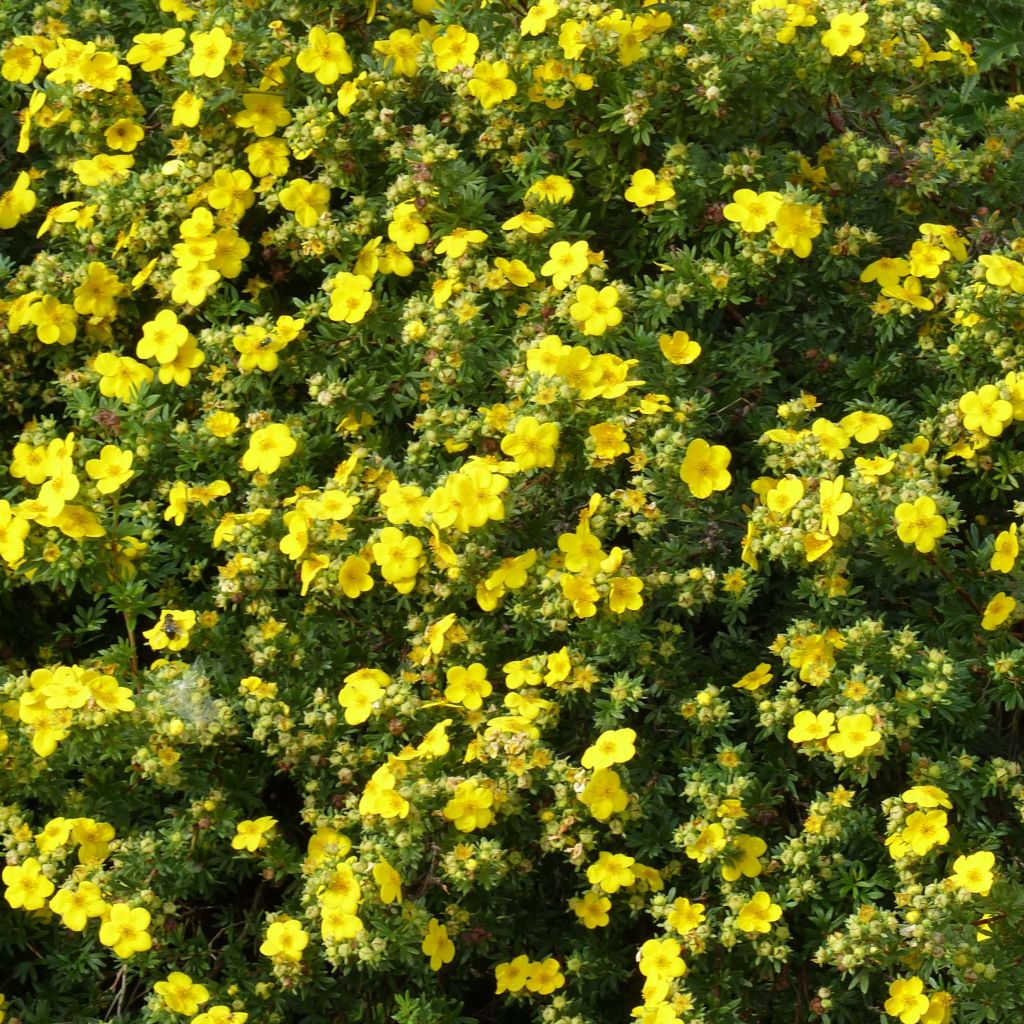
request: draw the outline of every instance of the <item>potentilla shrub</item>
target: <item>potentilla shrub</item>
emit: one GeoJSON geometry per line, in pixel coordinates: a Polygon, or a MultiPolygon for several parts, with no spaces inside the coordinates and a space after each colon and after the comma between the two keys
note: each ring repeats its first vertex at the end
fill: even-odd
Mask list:
{"type": "Polygon", "coordinates": [[[0,2],[0,410],[5,422],[0,509],[4,672],[0,676],[0,1016],[9,1022],[572,1024],[1010,1023],[1024,1014],[1021,558],[1024,391],[1024,105],[1001,7],[888,0],[669,0],[622,7],[571,0],[341,4],[229,0],[94,4],[0,2]]]}

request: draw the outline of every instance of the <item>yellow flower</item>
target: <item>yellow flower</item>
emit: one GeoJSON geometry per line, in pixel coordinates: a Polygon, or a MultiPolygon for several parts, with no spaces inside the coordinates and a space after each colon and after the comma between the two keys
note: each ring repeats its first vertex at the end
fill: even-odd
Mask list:
{"type": "Polygon", "coordinates": [[[575,302],[569,307],[569,314],[579,325],[584,335],[601,336],[610,328],[618,325],[622,319],[622,314],[617,305],[619,298],[617,289],[610,284],[599,290],[589,285],[582,285],[575,294],[575,302]]]}
{"type": "Polygon", "coordinates": [[[964,427],[971,431],[981,431],[990,437],[998,437],[1013,419],[1013,405],[1001,397],[999,389],[995,385],[987,384],[975,391],[969,391],[959,399],[959,409],[963,416],[964,427]]]}
{"type": "Polygon", "coordinates": [[[611,900],[606,896],[594,891],[590,891],[577,898],[569,901],[570,907],[584,926],[589,929],[608,926],[610,919],[608,912],[611,907],[611,900]]]}
{"type": "Polygon", "coordinates": [[[625,190],[624,199],[641,209],[645,209],[658,203],[674,198],[675,192],[671,182],[663,178],[659,178],[649,169],[645,168],[637,171],[632,174],[630,186],[625,190]]]}
{"type": "Polygon", "coordinates": [[[692,363],[700,356],[702,349],[698,342],[694,341],[685,331],[675,331],[672,335],[664,334],[659,336],[659,347],[664,357],[671,363],[675,365],[688,365],[692,363]]]}
{"type": "Polygon", "coordinates": [[[744,689],[753,693],[772,681],[773,677],[772,671],[770,665],[766,663],[760,663],[752,670],[744,675],[733,685],[737,688],[744,689]]]}
{"type": "Polygon", "coordinates": [[[288,919],[274,922],[269,927],[264,941],[259,948],[261,954],[275,960],[296,963],[302,959],[302,953],[309,941],[308,934],[297,920],[288,919]]]}
{"type": "Polygon", "coordinates": [[[604,731],[593,744],[587,748],[581,759],[582,766],[587,769],[598,769],[607,768],[616,763],[624,763],[632,759],[636,752],[635,748],[636,732],[630,728],[604,731]]]}
{"type": "Polygon", "coordinates": [[[625,854],[612,854],[605,851],[600,851],[596,862],[590,865],[587,870],[587,879],[593,885],[598,885],[605,893],[612,894],[623,888],[629,888],[636,882],[636,876],[633,870],[635,859],[625,854]]]}
{"type": "Polygon", "coordinates": [[[904,543],[913,544],[918,552],[927,553],[934,549],[936,540],[946,533],[947,527],[946,519],[936,513],[936,504],[931,497],[922,494],[913,503],[905,502],[900,503],[895,510],[895,517],[897,524],[897,535],[904,543]]]}
{"type": "Polygon", "coordinates": [[[494,819],[492,808],[494,801],[494,795],[492,791],[473,780],[469,780],[458,784],[454,795],[446,804],[442,810],[443,816],[452,822],[459,831],[468,832],[487,827],[494,819]]]}
{"type": "Polygon", "coordinates": [[[300,178],[292,180],[279,194],[281,205],[287,210],[293,212],[299,225],[306,228],[313,227],[327,210],[330,200],[330,189],[317,181],[312,183],[300,178]]]}
{"type": "Polygon", "coordinates": [[[771,191],[759,194],[750,189],[740,189],[734,193],[732,202],[723,207],[723,216],[728,220],[739,224],[744,232],[755,234],[761,232],[773,221],[782,203],[782,196],[777,192],[771,191]]]}
{"type": "Polygon", "coordinates": [[[919,1024],[929,1007],[929,998],[923,994],[923,980],[917,977],[892,981],[888,987],[889,997],[884,1003],[885,1013],[898,1019],[903,1024],[919,1024]]]}
{"type": "Polygon", "coordinates": [[[787,735],[792,742],[798,743],[821,740],[830,736],[834,730],[835,714],[827,709],[817,713],[808,710],[798,711],[793,720],[793,724],[787,735]]]}
{"type": "Polygon", "coordinates": [[[445,33],[434,38],[431,44],[436,68],[441,72],[453,71],[457,66],[472,67],[475,62],[475,54],[479,47],[479,38],[458,24],[447,26],[445,33]]]}
{"type": "Polygon", "coordinates": [[[689,443],[679,471],[680,479],[687,485],[694,497],[703,500],[716,491],[726,490],[731,482],[731,475],[726,468],[731,460],[731,453],[726,447],[718,445],[712,446],[705,439],[697,438],[689,443]]]}
{"type": "Polygon", "coordinates": [[[519,419],[513,431],[505,436],[501,442],[501,450],[515,462],[517,470],[524,472],[536,468],[546,468],[554,465],[554,459],[559,437],[559,429],[556,423],[540,423],[534,416],[524,416],[519,419]]]}
{"type": "Polygon", "coordinates": [[[1018,604],[1016,600],[1002,591],[991,598],[985,607],[981,624],[984,630],[993,631],[1005,623],[1018,604]]]}
{"type": "Polygon", "coordinates": [[[255,852],[265,846],[269,839],[269,834],[277,824],[276,819],[271,816],[264,816],[257,819],[241,821],[236,826],[236,833],[231,842],[232,849],[242,851],[255,852]]]}
{"type": "Polygon", "coordinates": [[[205,100],[186,90],[178,96],[172,105],[172,115],[171,124],[175,127],[196,127],[199,122],[200,116],[205,100]]]}
{"type": "Polygon", "coordinates": [[[829,750],[849,758],[859,757],[864,751],[880,742],[881,734],[873,729],[873,719],[867,714],[861,713],[847,716],[838,720],[838,731],[828,737],[827,743],[829,750]]]}
{"type": "Polygon", "coordinates": [[[741,931],[749,933],[766,933],[770,931],[772,923],[782,917],[782,908],[773,902],[767,892],[759,891],[741,907],[736,922],[737,928],[741,931]]]}
{"type": "Polygon", "coordinates": [[[206,987],[193,981],[188,975],[181,972],[172,972],[165,981],[154,983],[154,991],[161,999],[166,1007],[172,1012],[191,1017],[197,1014],[200,1006],[210,1000],[210,994],[206,987]]]}
{"type": "Polygon", "coordinates": [[[271,424],[254,431],[250,438],[249,445],[241,460],[242,468],[249,472],[260,472],[268,475],[277,471],[283,460],[295,452],[297,443],[286,424],[271,424]]]}
{"type": "Polygon", "coordinates": [[[446,926],[440,924],[436,918],[431,918],[428,923],[427,932],[421,945],[422,952],[430,958],[430,966],[432,970],[439,971],[444,964],[449,963],[454,959],[455,948],[453,942],[449,939],[446,926]]]}
{"type": "Polygon", "coordinates": [[[703,905],[696,903],[691,903],[688,899],[680,897],[674,901],[671,912],[666,919],[667,926],[679,934],[684,935],[697,928],[704,922],[705,912],[703,905]]]}
{"type": "Polygon", "coordinates": [[[1017,536],[1017,523],[1012,523],[1008,529],[998,534],[995,540],[989,567],[993,570],[1005,573],[1012,571],[1019,552],[1019,542],[1017,536]]]}
{"type": "Polygon", "coordinates": [[[193,45],[193,52],[188,68],[189,76],[216,78],[223,72],[226,58],[233,45],[231,37],[219,26],[208,32],[190,33],[190,40],[193,45]]]}
{"type": "Polygon", "coordinates": [[[99,458],[88,460],[85,465],[86,473],[97,482],[97,490],[103,494],[113,493],[126,483],[135,474],[131,468],[134,457],[133,451],[120,449],[114,445],[104,445],[99,458]]]}
{"type": "Polygon", "coordinates": [[[296,58],[296,64],[302,71],[315,74],[316,79],[322,84],[327,85],[333,84],[341,75],[351,73],[353,66],[344,39],[339,33],[328,32],[318,26],[310,29],[307,47],[299,52],[296,58]]]}
{"type": "Polygon", "coordinates": [[[54,883],[42,873],[40,862],[35,857],[29,857],[20,864],[7,866],[2,870],[2,880],[6,887],[4,895],[7,902],[12,908],[29,911],[41,909],[55,889],[54,883]]]}
{"type": "Polygon", "coordinates": [[[983,851],[975,854],[958,856],[954,862],[951,880],[957,888],[984,896],[989,894],[994,881],[993,872],[995,861],[994,853],[987,851],[983,851]]]}
{"type": "Polygon", "coordinates": [[[851,509],[853,502],[852,496],[844,491],[845,477],[839,476],[833,480],[825,479],[819,483],[819,507],[821,518],[822,530],[833,537],[839,533],[839,518],[851,509]]]}
{"type": "Polygon", "coordinates": [[[468,90],[480,103],[484,109],[490,109],[517,94],[516,83],[508,78],[509,70],[507,62],[500,60],[495,62],[481,61],[474,66],[473,76],[468,85],[468,90]]]}
{"type": "Polygon", "coordinates": [[[865,39],[865,32],[863,26],[868,22],[868,14],[862,11],[858,11],[852,14],[848,13],[840,13],[831,18],[829,28],[821,35],[821,42],[829,51],[832,56],[843,56],[852,48],[857,46],[865,39]]]}
{"type": "Polygon", "coordinates": [[[149,912],[141,907],[130,908],[126,903],[117,903],[110,907],[109,912],[102,922],[99,932],[99,941],[104,945],[110,947],[117,956],[123,959],[128,959],[137,952],[144,952],[152,947],[152,938],[147,930],[151,919],[149,912]]]}

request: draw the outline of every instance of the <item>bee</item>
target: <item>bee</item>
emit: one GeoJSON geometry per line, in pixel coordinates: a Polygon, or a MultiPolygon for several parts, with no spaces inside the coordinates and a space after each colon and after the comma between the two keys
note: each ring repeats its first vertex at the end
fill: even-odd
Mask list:
{"type": "Polygon", "coordinates": [[[177,626],[171,613],[167,613],[160,627],[164,633],[166,637],[172,640],[183,635],[183,631],[177,626]]]}

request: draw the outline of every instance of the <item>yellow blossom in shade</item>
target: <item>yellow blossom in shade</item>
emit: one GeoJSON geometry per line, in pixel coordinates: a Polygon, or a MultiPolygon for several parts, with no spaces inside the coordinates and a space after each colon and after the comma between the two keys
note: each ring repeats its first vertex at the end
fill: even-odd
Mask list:
{"type": "Polygon", "coordinates": [[[499,963],[495,967],[496,994],[501,994],[505,992],[515,993],[520,991],[525,987],[531,965],[529,959],[526,955],[519,955],[509,962],[499,963]]]}
{"type": "Polygon", "coordinates": [[[432,970],[439,971],[444,964],[449,963],[454,959],[455,949],[453,942],[449,939],[446,926],[441,924],[436,918],[431,918],[427,927],[427,932],[421,945],[421,950],[430,960],[430,966],[432,970]]]}
{"type": "Polygon", "coordinates": [[[783,201],[775,213],[775,229],[772,236],[773,242],[781,248],[791,250],[798,258],[805,258],[811,254],[812,240],[820,234],[825,220],[822,206],[783,201]]]}
{"type": "Polygon", "coordinates": [[[588,431],[590,438],[593,443],[595,457],[601,460],[613,461],[618,455],[630,452],[630,446],[625,440],[625,430],[616,423],[603,422],[590,427],[588,431]]]}
{"type": "Polygon", "coordinates": [[[925,808],[943,807],[949,809],[953,807],[946,792],[937,786],[929,785],[919,785],[905,791],[901,795],[901,800],[906,803],[913,804],[925,808]]]}
{"type": "Polygon", "coordinates": [[[635,576],[621,577],[612,578],[609,584],[608,601],[610,610],[615,614],[622,614],[627,611],[635,611],[643,607],[643,599],[641,595],[644,585],[642,580],[635,576]]]}
{"type": "Polygon", "coordinates": [[[703,905],[696,903],[692,903],[688,899],[680,897],[676,899],[672,905],[672,909],[666,920],[667,926],[679,934],[684,935],[696,929],[704,922],[705,912],[703,905]]]}
{"type": "Polygon", "coordinates": [[[42,873],[40,862],[35,857],[29,857],[20,864],[6,866],[2,872],[2,881],[6,887],[4,895],[7,902],[12,908],[29,911],[41,909],[55,890],[54,883],[42,873]]]}
{"type": "Polygon", "coordinates": [[[987,384],[975,391],[969,391],[959,399],[959,409],[962,415],[965,428],[972,431],[980,431],[991,437],[998,437],[1013,419],[1013,405],[1001,397],[999,388],[991,384],[987,384]]]}
{"type": "Polygon", "coordinates": [[[902,258],[883,257],[869,264],[860,275],[859,280],[865,283],[876,282],[882,288],[899,286],[900,279],[909,274],[910,268],[908,261],[902,258]]]}
{"type": "Polygon", "coordinates": [[[484,109],[490,109],[516,95],[517,89],[515,82],[509,79],[509,68],[506,61],[500,60],[494,62],[482,61],[476,63],[473,69],[473,76],[468,85],[468,90],[480,103],[484,109]]]}
{"type": "Polygon", "coordinates": [[[302,959],[302,954],[309,941],[309,936],[298,921],[291,919],[272,923],[268,928],[265,939],[259,948],[260,954],[275,960],[296,963],[302,959]]]}
{"type": "Polygon", "coordinates": [[[248,472],[259,472],[270,475],[280,467],[282,460],[294,454],[298,444],[286,424],[271,424],[254,431],[250,438],[248,448],[241,460],[242,468],[248,472]]]}
{"type": "Polygon", "coordinates": [[[630,186],[625,190],[624,199],[641,209],[645,209],[675,197],[675,191],[670,181],[656,176],[652,170],[645,168],[632,173],[630,186]]]}
{"type": "Polygon", "coordinates": [[[330,198],[330,188],[318,182],[309,182],[300,178],[290,180],[288,185],[282,189],[279,196],[281,204],[286,210],[293,212],[299,225],[306,228],[313,227],[328,209],[330,198]]]}
{"type": "Polygon", "coordinates": [[[999,533],[995,539],[989,566],[991,570],[1006,573],[1012,572],[1019,553],[1019,542],[1017,534],[1017,523],[1012,523],[1008,529],[999,533]]]}
{"type": "Polygon", "coordinates": [[[379,861],[372,869],[373,878],[379,888],[379,896],[383,904],[402,903],[401,884],[401,879],[397,871],[385,861],[379,861]]]}
{"type": "Polygon", "coordinates": [[[552,174],[532,183],[525,192],[526,197],[535,196],[540,200],[544,202],[565,204],[571,201],[574,195],[574,187],[568,178],[560,175],[552,174]]]}
{"type": "Polygon", "coordinates": [[[123,450],[114,445],[105,445],[101,450],[99,458],[88,460],[85,465],[86,473],[97,482],[97,490],[103,494],[113,493],[126,483],[135,474],[131,467],[135,454],[129,450],[123,450]]]}
{"type": "Polygon", "coordinates": [[[609,912],[612,904],[610,899],[598,892],[590,891],[570,901],[569,906],[583,925],[589,929],[608,926],[610,920],[609,912]]]}
{"type": "Polygon", "coordinates": [[[73,931],[82,932],[86,927],[89,919],[103,916],[107,907],[99,886],[91,882],[81,881],[76,888],[59,888],[49,903],[50,910],[61,917],[61,924],[73,931]]]}
{"type": "Polygon", "coordinates": [[[603,768],[595,771],[592,777],[579,795],[579,799],[597,820],[605,820],[615,813],[621,812],[628,806],[629,796],[622,787],[620,777],[613,769],[603,768]]]}
{"type": "Polygon", "coordinates": [[[792,726],[786,735],[792,742],[797,743],[816,741],[828,738],[834,731],[835,715],[832,711],[825,710],[816,713],[808,710],[796,712],[792,726]]]}
{"type": "Polygon", "coordinates": [[[956,888],[987,897],[994,882],[993,870],[995,863],[995,855],[989,851],[983,851],[975,854],[958,856],[953,864],[953,874],[949,877],[956,888]]]}
{"type": "Polygon", "coordinates": [[[176,127],[187,127],[192,128],[198,125],[205,100],[189,91],[185,91],[178,96],[172,105],[172,111],[171,126],[176,127]]]}
{"type": "Polygon", "coordinates": [[[838,720],[838,731],[829,736],[827,742],[829,750],[848,758],[858,757],[866,750],[878,744],[881,740],[881,733],[875,731],[872,717],[866,714],[860,713],[847,716],[838,720]]]}
{"type": "Polygon", "coordinates": [[[527,974],[526,983],[527,990],[541,995],[548,995],[564,985],[565,979],[561,972],[559,962],[553,958],[547,958],[542,961],[531,963],[527,974]]]}
{"type": "Polygon", "coordinates": [[[133,152],[138,144],[144,137],[145,131],[142,126],[126,118],[120,118],[107,128],[104,135],[107,146],[111,149],[126,152],[133,152]]]}
{"type": "Polygon", "coordinates": [[[828,29],[821,35],[821,42],[832,56],[843,56],[852,48],[858,46],[865,38],[864,26],[868,20],[868,14],[862,11],[858,11],[854,13],[839,13],[831,18],[828,29]]]}
{"type": "Polygon", "coordinates": [[[123,903],[118,903],[111,906],[100,927],[99,934],[99,941],[113,950],[118,957],[126,960],[138,952],[144,952],[152,947],[152,938],[147,929],[151,920],[150,914],[145,908],[137,907],[133,908],[123,903]]]}
{"type": "Polygon", "coordinates": [[[755,692],[772,681],[773,677],[772,671],[770,665],[766,663],[760,663],[752,670],[744,675],[733,685],[738,688],[747,690],[751,692],[755,692]]]}
{"type": "Polygon", "coordinates": [[[299,52],[296,58],[296,65],[302,71],[314,74],[318,82],[325,85],[331,85],[342,75],[350,73],[354,68],[343,37],[335,32],[328,32],[318,26],[310,29],[307,46],[299,52]]]}
{"type": "Polygon", "coordinates": [[[290,165],[288,145],[283,140],[276,138],[261,138],[245,148],[250,173],[258,178],[276,178],[287,174],[290,165]]]}
{"type": "Polygon", "coordinates": [[[339,585],[347,598],[356,599],[362,594],[372,589],[374,584],[370,571],[371,566],[369,561],[358,555],[349,555],[339,569],[338,578],[339,585]]]}
{"type": "Polygon", "coordinates": [[[732,202],[723,207],[723,215],[727,220],[737,223],[744,232],[755,234],[761,232],[773,221],[782,201],[782,197],[779,193],[771,191],[759,194],[750,189],[740,189],[734,193],[732,202]]]}
{"type": "Polygon", "coordinates": [[[629,888],[635,883],[636,877],[633,867],[636,863],[634,858],[623,854],[613,854],[601,850],[596,861],[587,868],[587,879],[593,885],[597,885],[605,893],[612,894],[623,888],[629,888]]]}
{"type": "Polygon", "coordinates": [[[766,933],[770,931],[772,924],[782,916],[782,908],[773,902],[767,892],[759,891],[741,907],[736,922],[737,928],[741,931],[749,933],[766,933]]]}
{"type": "Polygon", "coordinates": [[[767,844],[761,838],[747,835],[737,835],[732,838],[731,845],[720,859],[722,876],[725,881],[732,882],[743,876],[752,878],[761,875],[762,865],[759,859],[767,850],[767,844]]]}
{"type": "Polygon", "coordinates": [[[779,516],[784,516],[804,498],[805,486],[801,479],[787,476],[775,484],[764,497],[765,503],[771,512],[779,516]]]}
{"type": "Polygon", "coordinates": [[[504,231],[521,230],[530,235],[538,235],[542,234],[554,226],[554,222],[548,218],[527,210],[504,221],[501,226],[504,231]]]}
{"type": "Polygon", "coordinates": [[[999,592],[989,600],[984,610],[981,624],[982,628],[988,631],[993,631],[1005,623],[1017,606],[1016,600],[1003,592],[999,592]]]}
{"type": "Polygon", "coordinates": [[[888,987],[889,997],[884,1004],[886,1014],[897,1019],[903,1024],[919,1024],[929,1008],[929,998],[923,994],[924,982],[918,976],[907,979],[901,979],[891,982],[888,987]]]}
{"type": "Polygon", "coordinates": [[[719,853],[725,848],[727,841],[724,829],[721,825],[714,823],[704,827],[694,841],[685,846],[685,852],[690,859],[695,860],[699,863],[704,863],[719,853]]]}
{"type": "Polygon", "coordinates": [[[87,265],[85,279],[74,291],[74,310],[81,315],[105,318],[114,316],[116,312],[116,298],[121,295],[124,289],[117,277],[101,262],[93,261],[87,265]]]}
{"type": "Polygon", "coordinates": [[[273,830],[277,823],[276,819],[271,816],[264,816],[257,819],[241,821],[236,826],[236,833],[231,842],[232,849],[254,853],[266,845],[270,837],[269,833],[273,830]]]}
{"type": "Polygon", "coordinates": [[[193,981],[188,975],[181,972],[172,972],[165,981],[154,983],[154,990],[169,1011],[191,1017],[197,1014],[200,1006],[209,1001],[210,995],[206,987],[193,981]]]}
{"type": "Polygon", "coordinates": [[[937,514],[935,501],[927,495],[921,495],[912,503],[903,501],[895,509],[895,518],[897,525],[897,535],[902,542],[914,545],[917,551],[927,553],[934,550],[937,539],[945,534],[948,526],[945,518],[937,514]]]}
{"type": "Polygon", "coordinates": [[[825,479],[819,483],[819,507],[821,518],[822,530],[831,536],[836,536],[839,531],[839,518],[850,510],[853,504],[853,497],[844,491],[845,477],[839,476],[833,480],[825,479]]]}
{"type": "Polygon", "coordinates": [[[515,462],[517,469],[524,472],[536,468],[546,468],[554,465],[554,459],[559,437],[559,429],[556,423],[542,423],[532,416],[524,416],[518,420],[513,431],[505,436],[501,442],[501,450],[515,462]]]}
{"type": "Polygon", "coordinates": [[[730,485],[732,477],[727,468],[731,460],[731,453],[726,447],[719,445],[712,446],[705,439],[697,438],[688,444],[683,462],[679,471],[680,478],[689,488],[693,496],[699,499],[705,499],[714,492],[724,490],[730,485]]]}
{"type": "Polygon", "coordinates": [[[193,52],[188,68],[189,76],[216,78],[223,72],[226,58],[233,45],[231,37],[219,26],[208,32],[190,33],[190,40],[193,46],[193,52]]]}
{"type": "Polygon", "coordinates": [[[688,365],[694,362],[701,354],[701,346],[684,331],[675,331],[672,335],[664,334],[659,336],[659,347],[664,357],[671,363],[675,365],[688,365]]]}
{"type": "Polygon", "coordinates": [[[598,769],[607,768],[614,764],[627,762],[635,756],[636,751],[635,747],[636,731],[630,728],[604,731],[593,744],[587,748],[581,759],[582,766],[587,769],[598,769]]]}
{"type": "Polygon", "coordinates": [[[284,99],[281,95],[270,92],[250,92],[242,96],[244,109],[234,116],[235,125],[249,130],[260,139],[273,135],[276,129],[288,125],[292,119],[292,114],[284,107],[284,99]]]}
{"type": "Polygon", "coordinates": [[[246,1024],[249,1016],[245,1011],[234,1011],[228,1006],[221,1004],[217,1004],[193,1018],[190,1024],[246,1024]]]}
{"type": "MultiPolygon", "coordinates": [[[[950,1024],[954,998],[949,992],[937,991],[930,994],[928,1010],[922,1018],[920,1024],[950,1024]]],[[[979,937],[978,941],[982,941],[979,937]]]]}
{"type": "Polygon", "coordinates": [[[923,856],[936,846],[942,846],[949,842],[950,836],[947,826],[948,818],[944,810],[913,811],[907,818],[903,830],[899,835],[901,842],[918,856],[923,856]]]}

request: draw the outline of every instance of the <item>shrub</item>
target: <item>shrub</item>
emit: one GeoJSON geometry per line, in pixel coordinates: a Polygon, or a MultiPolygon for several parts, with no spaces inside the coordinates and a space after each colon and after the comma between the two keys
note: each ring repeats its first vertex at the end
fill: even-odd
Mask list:
{"type": "Polygon", "coordinates": [[[1003,6],[846,0],[667,0],[617,9],[604,2],[351,4],[161,0],[158,7],[0,1],[0,245],[4,497],[0,509],[5,671],[0,678],[1,989],[8,1021],[506,1022],[671,1024],[1013,1021],[1021,1011],[1022,684],[1019,421],[1024,421],[1023,100],[1003,6]]]}

